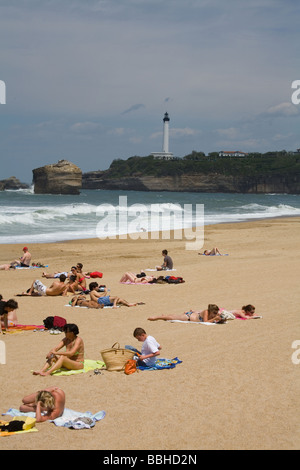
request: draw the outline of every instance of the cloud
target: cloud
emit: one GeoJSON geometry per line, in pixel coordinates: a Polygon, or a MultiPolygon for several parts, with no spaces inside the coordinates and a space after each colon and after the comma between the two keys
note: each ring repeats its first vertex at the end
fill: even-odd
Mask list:
{"type": "Polygon", "coordinates": [[[102,125],[99,123],[88,121],[84,121],[86,122],[77,122],[71,125],[70,128],[71,131],[77,133],[84,134],[99,131],[101,128],[102,130],[102,125]]]}
{"type": "Polygon", "coordinates": [[[142,108],[145,108],[145,105],[143,104],[137,104],[133,105],[129,108],[122,112],[121,115],[127,114],[133,111],[135,111],[142,108]]]}
{"type": "Polygon", "coordinates": [[[289,102],[284,102],[277,105],[271,107],[267,109],[267,111],[262,114],[266,116],[277,117],[286,117],[295,116],[299,114],[298,108],[296,106],[289,102]]]}

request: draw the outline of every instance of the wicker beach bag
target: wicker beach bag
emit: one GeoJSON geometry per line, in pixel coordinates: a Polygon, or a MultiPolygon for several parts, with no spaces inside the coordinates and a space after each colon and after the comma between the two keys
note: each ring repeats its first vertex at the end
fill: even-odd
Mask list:
{"type": "Polygon", "coordinates": [[[124,371],[125,363],[130,359],[132,359],[135,354],[135,352],[129,349],[124,349],[120,348],[120,344],[116,341],[111,348],[107,349],[101,351],[101,355],[106,366],[106,370],[111,371],[124,371]]]}

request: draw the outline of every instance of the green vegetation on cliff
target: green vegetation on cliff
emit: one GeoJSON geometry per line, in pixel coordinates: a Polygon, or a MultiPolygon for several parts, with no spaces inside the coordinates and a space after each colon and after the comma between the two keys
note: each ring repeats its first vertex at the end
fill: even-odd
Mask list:
{"type": "Polygon", "coordinates": [[[217,153],[212,153],[206,156],[201,152],[194,151],[181,159],[169,160],[163,160],[155,159],[152,155],[144,157],[135,156],[131,157],[126,160],[118,159],[114,160],[106,172],[106,177],[111,178],[150,176],[158,177],[163,176],[173,176],[187,174],[209,174],[214,173],[229,176],[273,176],[277,175],[289,177],[295,176],[300,174],[300,153],[289,153],[285,151],[277,152],[268,152],[264,154],[254,153],[244,157],[219,157],[217,153]]]}

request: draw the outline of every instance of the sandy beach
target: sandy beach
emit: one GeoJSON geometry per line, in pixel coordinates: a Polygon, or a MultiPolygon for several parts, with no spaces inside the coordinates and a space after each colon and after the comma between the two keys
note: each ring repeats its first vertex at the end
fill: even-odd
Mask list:
{"type": "MultiPolygon", "coordinates": [[[[47,316],[59,315],[78,326],[85,345],[86,359],[101,360],[100,351],[115,344],[141,347],[132,334],[135,327],[142,327],[162,345],[161,357],[170,359],[177,357],[183,362],[171,370],[142,371],[128,376],[123,373],[103,371],[99,376],[91,372],[70,376],[47,377],[33,376],[30,371],[41,368],[47,352],[61,340],[64,334],[52,335],[47,332],[24,331],[0,336],[6,347],[6,364],[0,364],[1,413],[20,406],[22,396],[55,384],[66,392],[66,407],[76,411],[106,412],[106,416],[91,429],[74,431],[48,422],[36,424],[38,432],[2,437],[0,441],[0,449],[37,449],[150,450],[253,449],[290,450],[299,449],[299,365],[292,362],[293,342],[300,339],[299,330],[300,218],[278,219],[206,226],[204,248],[216,246],[229,256],[206,257],[185,249],[185,240],[142,239],[110,240],[94,239],[45,244],[27,244],[32,255],[32,261],[47,264],[47,272],[69,270],[72,265],[81,262],[85,271],[103,271],[103,278],[96,280],[110,288],[110,293],[132,302],[145,302],[135,307],[99,310],[65,307],[71,297],[14,297],[31,286],[33,279],[41,279],[48,287],[52,281],[42,279],[43,269],[0,271],[1,293],[4,299],[13,298],[19,302],[18,323],[40,325],[47,316]],[[257,320],[234,320],[222,325],[208,325],[147,321],[148,317],[155,314],[178,314],[189,309],[204,309],[210,302],[230,310],[251,303],[262,318],[257,320]],[[167,249],[174,262],[174,275],[183,277],[186,283],[175,285],[125,285],[118,282],[125,271],[138,272],[162,263],[162,249],[167,249]]],[[[21,256],[22,245],[0,245],[0,265],[21,256]]]]}

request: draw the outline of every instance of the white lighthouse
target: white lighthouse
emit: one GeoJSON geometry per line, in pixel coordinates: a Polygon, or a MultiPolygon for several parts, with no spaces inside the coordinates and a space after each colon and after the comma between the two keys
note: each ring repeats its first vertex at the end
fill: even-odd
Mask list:
{"type": "Polygon", "coordinates": [[[174,158],[173,154],[169,152],[169,123],[170,119],[168,114],[167,111],[164,115],[163,122],[163,141],[162,152],[152,152],[151,155],[153,155],[155,159],[156,158],[160,159],[171,160],[174,158]]]}

